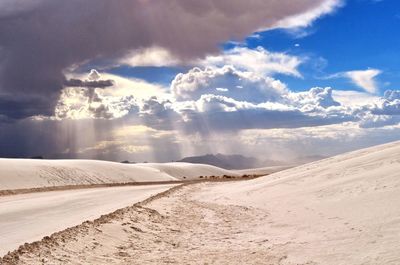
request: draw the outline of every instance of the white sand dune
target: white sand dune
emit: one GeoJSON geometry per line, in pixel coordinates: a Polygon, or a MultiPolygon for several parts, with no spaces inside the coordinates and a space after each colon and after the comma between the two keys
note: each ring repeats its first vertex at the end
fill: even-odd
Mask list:
{"type": "Polygon", "coordinates": [[[20,159],[0,159],[0,190],[25,189],[58,186],[100,184],[121,183],[138,182],[167,181],[176,180],[176,178],[158,170],[146,167],[102,161],[84,160],[42,160],[20,159]]]}
{"type": "Polygon", "coordinates": [[[263,209],[270,216],[254,227],[254,234],[266,235],[270,243],[271,253],[286,253],[287,257],[284,264],[339,264],[400,264],[400,206],[400,141],[338,156],[277,173],[269,176],[246,182],[229,183],[224,185],[216,185],[197,194],[195,199],[207,203],[216,202],[223,205],[235,205],[263,209]]]}
{"type": "Polygon", "coordinates": [[[225,175],[240,176],[237,172],[230,171],[207,165],[199,165],[183,163],[159,164],[124,164],[112,162],[87,160],[41,160],[19,159],[0,159],[0,190],[6,190],[27,189],[60,186],[79,185],[127,183],[142,182],[176,181],[184,178],[191,179],[199,178],[201,176],[221,176],[225,175]]]}

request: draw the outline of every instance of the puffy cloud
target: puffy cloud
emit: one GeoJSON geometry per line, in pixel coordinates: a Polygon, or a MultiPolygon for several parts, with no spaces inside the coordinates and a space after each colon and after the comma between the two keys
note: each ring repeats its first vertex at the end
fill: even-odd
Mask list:
{"type": "Polygon", "coordinates": [[[385,92],[384,96],[375,106],[372,111],[373,114],[380,115],[400,115],[400,91],[398,90],[389,90],[385,92]]]}
{"type": "MultiPolygon", "coordinates": [[[[102,0],[71,0],[67,1],[57,0],[5,0],[0,2],[0,46],[2,50],[2,58],[0,62],[0,91],[3,97],[12,98],[22,110],[14,108],[15,113],[6,112],[8,116],[21,117],[40,115],[52,115],[64,85],[65,77],[63,71],[69,67],[82,65],[94,59],[114,60],[132,51],[154,47],[162,47],[179,58],[186,60],[200,57],[218,50],[218,44],[233,39],[241,39],[258,29],[269,29],[277,27],[288,27],[306,25],[324,14],[332,11],[339,1],[331,0],[302,0],[294,1],[288,0],[276,1],[254,0],[247,2],[240,0],[177,0],[155,1],[123,0],[116,1],[102,0]],[[18,101],[21,96],[32,103],[29,107],[18,101]],[[296,24],[285,22],[290,17],[298,16],[296,24]]],[[[136,62],[144,63],[148,58],[136,58],[136,62]]]]}
{"type": "Polygon", "coordinates": [[[111,87],[115,84],[113,80],[102,80],[101,74],[95,70],[91,70],[91,71],[85,80],[77,79],[70,79],[66,82],[70,87],[63,89],[59,100],[55,108],[55,117],[58,119],[82,119],[99,118],[110,119],[122,117],[130,112],[137,105],[133,95],[126,95],[122,97],[109,96],[103,95],[102,90],[109,87],[111,87]]]}
{"type": "Polygon", "coordinates": [[[288,97],[294,105],[296,105],[305,110],[311,111],[315,111],[316,108],[323,108],[336,107],[342,105],[333,99],[332,94],[333,89],[329,87],[325,88],[315,87],[306,92],[292,93],[289,94],[288,97]]]}
{"type": "Polygon", "coordinates": [[[172,107],[172,102],[164,99],[160,99],[155,96],[142,101],[139,113],[143,123],[147,126],[158,129],[165,130],[173,130],[176,123],[180,121],[180,115],[174,111],[172,107]]]}
{"type": "Polygon", "coordinates": [[[200,128],[206,128],[210,130],[227,130],[237,131],[245,129],[297,128],[304,127],[319,126],[329,124],[340,123],[354,119],[351,113],[347,113],[345,108],[342,108],[339,103],[333,100],[332,95],[332,90],[329,88],[314,88],[307,92],[284,94],[281,99],[275,100],[267,100],[261,103],[254,102],[238,101],[228,97],[215,95],[203,95],[196,103],[196,112],[192,112],[187,119],[192,122],[189,127],[200,128]],[[194,127],[193,122],[199,124],[194,127]]]}
{"type": "Polygon", "coordinates": [[[247,102],[240,102],[233,99],[221,96],[211,95],[203,95],[196,103],[197,109],[185,112],[186,120],[180,125],[186,133],[192,133],[196,132],[206,134],[218,131],[230,131],[235,132],[246,129],[261,129],[284,128],[292,128],[318,126],[343,122],[352,118],[348,116],[327,115],[324,113],[306,113],[292,106],[276,103],[268,103],[254,104],[247,102]]]}
{"type": "Polygon", "coordinates": [[[100,118],[105,119],[111,119],[123,117],[133,110],[137,108],[137,104],[135,99],[133,96],[117,97],[104,97],[101,92],[92,88],[83,89],[77,88],[64,88],[55,110],[55,117],[58,119],[96,119],[100,118]]]}
{"type": "Polygon", "coordinates": [[[389,90],[385,91],[384,95],[384,99],[390,101],[396,101],[400,100],[400,90],[389,90]]]}
{"type": "MultiPolygon", "coordinates": [[[[147,99],[153,95],[165,95],[165,88],[158,85],[151,84],[144,81],[130,78],[123,78],[119,76],[104,73],[100,73],[93,69],[87,76],[81,75],[74,75],[69,72],[70,80],[79,80],[77,86],[64,88],[55,108],[55,118],[60,119],[90,119],[94,118],[111,119],[120,118],[129,114],[138,112],[139,104],[143,99],[147,99]],[[94,84],[105,83],[108,82],[111,84],[103,87],[94,84]]],[[[71,86],[76,84],[71,83],[71,86]]]]}
{"type": "Polygon", "coordinates": [[[279,97],[272,99],[267,97],[261,98],[262,100],[238,100],[230,96],[230,92],[226,95],[221,95],[215,89],[213,94],[202,94],[197,100],[186,100],[178,101],[161,100],[154,97],[145,102],[140,113],[147,126],[159,129],[176,129],[188,134],[198,133],[205,135],[215,132],[236,132],[247,129],[293,128],[319,126],[330,124],[340,123],[357,119],[350,110],[332,99],[332,88],[314,88],[307,92],[293,93],[282,93],[279,97]]]}
{"type": "Polygon", "coordinates": [[[359,126],[362,128],[378,128],[396,125],[400,124],[400,117],[396,116],[384,115],[375,115],[371,113],[363,113],[361,121],[360,119],[359,126]]]}
{"type": "Polygon", "coordinates": [[[184,74],[178,74],[173,81],[171,85],[171,89],[174,95],[177,100],[198,100],[203,94],[226,95],[229,91],[229,96],[237,100],[254,102],[275,101],[281,97],[287,90],[286,85],[279,81],[270,77],[263,77],[253,73],[240,71],[232,66],[225,66],[221,68],[209,68],[201,69],[196,67],[184,74]]]}
{"type": "Polygon", "coordinates": [[[364,105],[359,107],[355,112],[360,118],[360,126],[364,128],[373,128],[391,126],[400,124],[400,91],[394,90],[387,90],[382,98],[379,98],[369,104],[364,105]]]}

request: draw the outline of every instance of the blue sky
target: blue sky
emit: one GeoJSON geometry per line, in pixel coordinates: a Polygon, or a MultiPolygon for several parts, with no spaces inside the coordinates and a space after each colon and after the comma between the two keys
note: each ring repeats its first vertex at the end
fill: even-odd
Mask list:
{"type": "Polygon", "coordinates": [[[379,79],[382,89],[389,87],[399,87],[400,79],[400,69],[399,65],[400,51],[400,2],[392,0],[381,1],[359,0],[349,0],[346,5],[335,12],[319,20],[310,28],[305,30],[311,34],[304,37],[297,37],[280,30],[275,30],[261,33],[261,40],[252,38],[248,40],[248,45],[252,47],[259,45],[275,51],[285,51],[289,53],[303,55],[311,57],[309,64],[304,65],[301,69],[305,76],[304,80],[286,80],[293,89],[307,89],[313,86],[330,86],[340,89],[359,89],[345,80],[321,80],[315,77],[332,74],[337,72],[373,68],[381,69],[383,73],[379,79]],[[320,73],[313,68],[314,60],[322,59],[322,63],[327,65],[321,69],[320,73]],[[300,47],[293,46],[300,43],[300,47]]]}

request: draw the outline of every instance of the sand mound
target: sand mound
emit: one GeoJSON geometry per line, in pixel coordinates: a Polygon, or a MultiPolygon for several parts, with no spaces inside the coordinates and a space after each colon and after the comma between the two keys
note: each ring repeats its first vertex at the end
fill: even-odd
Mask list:
{"type": "Polygon", "coordinates": [[[196,199],[205,202],[217,202],[226,205],[237,205],[262,209],[270,215],[266,220],[260,220],[260,226],[255,228],[255,234],[267,234],[272,246],[281,246],[288,254],[287,264],[358,264],[400,264],[400,244],[397,237],[400,233],[400,209],[398,205],[400,198],[400,141],[338,156],[277,173],[269,176],[245,182],[230,183],[216,186],[197,194],[196,199]]]}
{"type": "Polygon", "coordinates": [[[0,190],[28,189],[35,188],[58,186],[81,185],[100,184],[119,183],[142,182],[171,181],[177,179],[167,174],[152,168],[140,166],[101,161],[81,160],[40,160],[18,159],[0,159],[0,190]]]}

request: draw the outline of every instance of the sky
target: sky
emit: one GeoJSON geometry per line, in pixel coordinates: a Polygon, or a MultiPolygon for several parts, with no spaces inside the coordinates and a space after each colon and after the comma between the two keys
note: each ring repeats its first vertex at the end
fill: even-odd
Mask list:
{"type": "Polygon", "coordinates": [[[0,157],[26,157],[41,156],[52,159],[64,158],[167,162],[190,156],[211,153],[240,154],[264,160],[294,161],[307,157],[327,156],[400,139],[400,2],[393,0],[248,0],[118,0],[2,0],[0,4],[0,157]]]}

